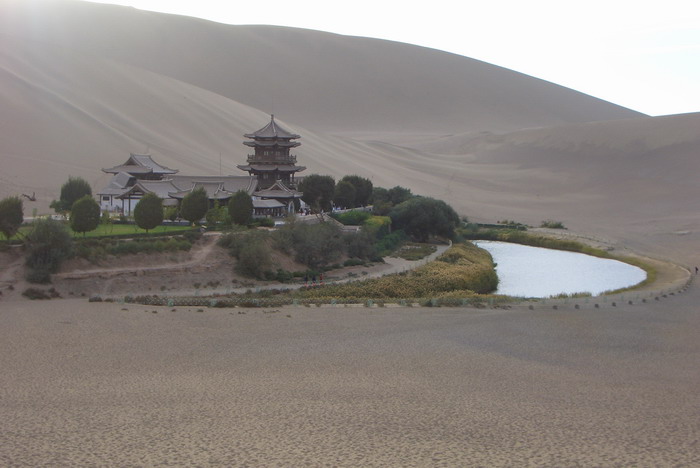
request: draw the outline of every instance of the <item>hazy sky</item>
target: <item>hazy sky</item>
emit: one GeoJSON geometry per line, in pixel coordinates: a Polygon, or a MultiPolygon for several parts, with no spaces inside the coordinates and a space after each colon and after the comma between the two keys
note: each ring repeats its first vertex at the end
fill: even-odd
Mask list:
{"type": "Polygon", "coordinates": [[[353,0],[344,2],[308,0],[104,0],[100,2],[134,6],[143,9],[194,16],[229,24],[270,24],[322,30],[341,34],[382,38],[435,48],[474,58],[560,84],[650,115],[700,112],[700,0],[588,0],[515,0],[413,1],[353,0]]]}

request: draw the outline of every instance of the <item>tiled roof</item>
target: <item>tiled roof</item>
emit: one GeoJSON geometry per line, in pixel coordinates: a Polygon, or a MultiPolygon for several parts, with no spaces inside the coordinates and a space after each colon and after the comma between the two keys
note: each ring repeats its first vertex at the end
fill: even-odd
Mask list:
{"type": "Polygon", "coordinates": [[[257,191],[253,194],[255,197],[266,198],[287,199],[292,198],[299,198],[304,194],[286,187],[281,181],[276,181],[272,186],[266,189],[257,191]]]}
{"type": "Polygon", "coordinates": [[[274,115],[271,115],[271,121],[264,127],[252,133],[247,134],[243,135],[247,138],[266,138],[289,139],[295,139],[300,138],[300,135],[292,133],[284,129],[277,124],[274,119],[274,115]]]}
{"type": "Polygon", "coordinates": [[[282,208],[286,207],[286,205],[276,200],[272,199],[253,199],[253,208],[282,208]]]}
{"type": "Polygon", "coordinates": [[[243,144],[250,147],[254,147],[258,146],[263,147],[272,147],[276,146],[281,147],[287,147],[292,148],[297,147],[301,145],[301,143],[292,141],[282,140],[284,141],[276,140],[256,140],[254,141],[244,141],[243,144]]]}
{"type": "Polygon", "coordinates": [[[249,165],[237,165],[238,168],[244,171],[270,171],[293,172],[297,172],[302,171],[307,168],[303,166],[292,165],[272,164],[251,164],[249,165]]]}
{"type": "Polygon", "coordinates": [[[141,174],[174,174],[178,172],[178,170],[168,168],[157,163],[153,160],[151,155],[144,155],[131,153],[129,159],[124,164],[110,168],[101,169],[105,172],[110,173],[126,172],[126,173],[143,175],[141,174]]]}
{"type": "Polygon", "coordinates": [[[134,176],[124,172],[118,172],[111,178],[107,186],[99,192],[98,191],[97,195],[114,195],[112,196],[120,195],[126,191],[133,184],[134,176]]]}

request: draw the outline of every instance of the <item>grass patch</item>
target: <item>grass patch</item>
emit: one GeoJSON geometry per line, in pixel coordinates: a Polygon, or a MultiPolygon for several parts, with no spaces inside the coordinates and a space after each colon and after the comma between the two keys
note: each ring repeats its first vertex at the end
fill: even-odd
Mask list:
{"type": "Polygon", "coordinates": [[[546,220],[541,223],[540,227],[544,228],[557,229],[567,229],[561,221],[547,220],[546,220]]]}
{"type": "Polygon", "coordinates": [[[413,261],[419,260],[424,258],[435,252],[437,248],[436,245],[416,243],[406,243],[397,250],[393,255],[394,257],[398,257],[406,260],[413,261]]]}
{"type": "Polygon", "coordinates": [[[439,297],[450,296],[468,297],[478,294],[486,294],[496,290],[498,280],[490,253],[471,244],[464,243],[454,245],[434,261],[409,272],[385,276],[380,278],[299,290],[293,293],[294,297],[307,299],[314,298],[341,298],[345,299],[356,298],[382,299],[439,297]]]}

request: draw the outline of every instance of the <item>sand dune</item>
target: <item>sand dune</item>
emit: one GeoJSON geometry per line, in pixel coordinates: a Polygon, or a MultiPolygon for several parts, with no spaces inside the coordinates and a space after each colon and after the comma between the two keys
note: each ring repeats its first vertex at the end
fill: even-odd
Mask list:
{"type": "Polygon", "coordinates": [[[302,126],[317,130],[352,131],[398,130],[447,132],[512,129],[553,124],[632,117],[637,113],[547,82],[475,60],[435,50],[381,40],[343,36],[301,29],[264,26],[232,26],[184,17],[146,12],[123,7],[64,1],[7,2],[0,29],[9,35],[51,44],[129,64],[186,82],[264,111],[280,115],[302,126]]]}
{"type": "Polygon", "coordinates": [[[699,166],[698,114],[651,118],[559,86],[456,55],[398,43],[287,28],[228,25],[113,6],[61,1],[7,1],[0,4],[0,99],[0,165],[0,196],[35,192],[40,201],[27,204],[27,211],[45,211],[69,175],[83,176],[99,189],[108,178],[99,169],[121,163],[131,151],[150,151],[159,162],[187,173],[239,173],[235,166],[246,158],[243,134],[263,126],[274,110],[280,123],[303,136],[297,154],[308,171],[339,176],[357,172],[381,186],[405,185],[417,193],[443,198],[472,219],[490,221],[507,218],[533,224],[552,217],[575,229],[629,242],[652,253],[686,262],[700,261],[695,251],[700,221],[695,203],[700,191],[695,179],[699,166]]]}

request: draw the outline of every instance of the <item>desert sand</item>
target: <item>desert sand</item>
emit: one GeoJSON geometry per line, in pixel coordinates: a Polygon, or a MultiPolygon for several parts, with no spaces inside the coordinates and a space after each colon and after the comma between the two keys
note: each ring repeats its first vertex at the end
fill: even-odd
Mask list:
{"type": "Polygon", "coordinates": [[[696,466],[700,461],[698,418],[700,381],[697,301],[700,291],[695,284],[688,291],[645,304],[554,309],[544,305],[506,310],[395,308],[176,309],[125,304],[87,304],[85,300],[61,300],[48,303],[18,302],[0,312],[0,398],[0,463],[7,466],[545,466],[696,466]]]}
{"type": "MultiPolygon", "coordinates": [[[[688,466],[699,465],[698,287],[694,284],[685,292],[594,308],[592,303],[554,309],[548,304],[504,310],[391,308],[287,308],[278,310],[172,309],[115,304],[88,304],[84,298],[42,302],[0,298],[0,465],[19,466],[688,466]]],[[[243,134],[264,126],[272,112],[284,127],[302,136],[297,156],[309,173],[366,175],[378,186],[405,185],[417,193],[443,199],[474,221],[511,219],[537,226],[543,219],[559,220],[579,235],[619,251],[630,251],[691,268],[700,264],[700,157],[700,113],[653,118],[540,80],[463,57],[404,44],[289,28],[226,25],[120,7],[69,1],[7,0],[0,3],[0,197],[35,193],[37,202],[25,202],[25,214],[46,212],[68,176],[83,176],[98,190],[109,177],[100,170],[124,162],[130,152],[150,152],[159,163],[194,174],[235,173],[246,156],[243,134]]]]}

